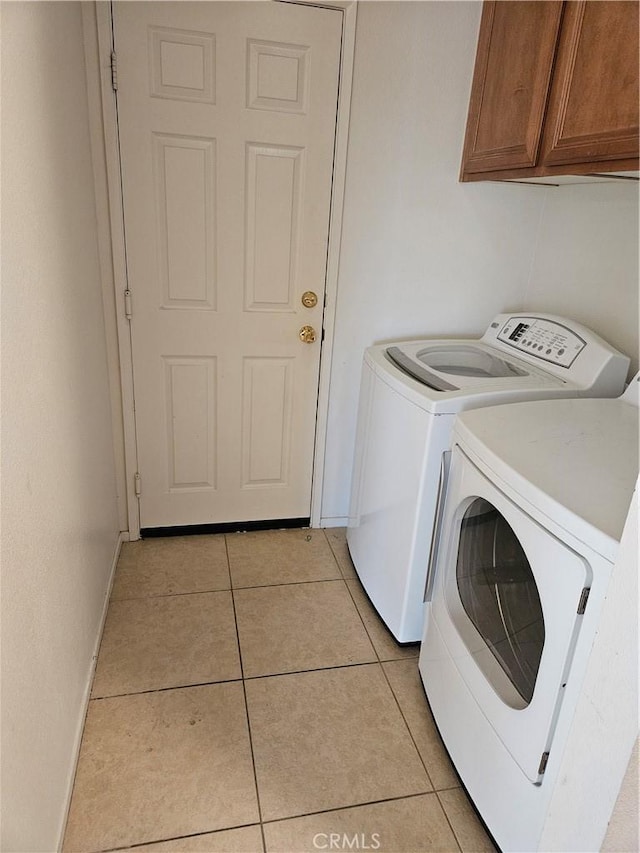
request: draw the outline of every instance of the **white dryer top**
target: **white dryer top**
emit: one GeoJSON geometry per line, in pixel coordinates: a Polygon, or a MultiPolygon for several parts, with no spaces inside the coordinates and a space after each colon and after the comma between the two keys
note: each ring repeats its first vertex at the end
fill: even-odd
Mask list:
{"type": "Polygon", "coordinates": [[[458,416],[454,429],[454,439],[486,473],[493,472],[526,501],[561,527],[609,560],[614,561],[638,474],[638,427],[637,378],[623,397],[616,399],[560,399],[517,403],[464,412],[458,416]]]}

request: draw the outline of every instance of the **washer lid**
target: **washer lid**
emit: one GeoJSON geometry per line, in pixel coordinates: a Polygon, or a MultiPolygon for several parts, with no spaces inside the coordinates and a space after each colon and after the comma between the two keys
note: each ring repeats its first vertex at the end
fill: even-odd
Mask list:
{"type": "Polygon", "coordinates": [[[638,474],[638,409],[625,394],[625,399],[561,399],[514,403],[465,412],[459,415],[455,427],[455,438],[472,456],[480,466],[491,470],[535,508],[609,560],[614,561],[638,474]]]}
{"type": "Polygon", "coordinates": [[[470,389],[479,390],[496,380],[522,382],[524,377],[544,378],[547,382],[551,378],[547,372],[533,368],[518,359],[511,358],[481,343],[448,341],[434,342],[419,341],[394,344],[386,347],[386,355],[406,373],[428,387],[440,392],[470,389]]]}
{"type": "Polygon", "coordinates": [[[435,415],[452,415],[466,408],[500,404],[508,401],[540,399],[578,395],[579,390],[571,383],[554,376],[547,371],[525,363],[507,353],[503,353],[481,342],[467,339],[442,339],[432,341],[392,342],[367,348],[363,360],[375,373],[378,379],[411,402],[435,415]],[[422,355],[422,361],[416,358],[416,352],[422,355]]]}
{"type": "Polygon", "coordinates": [[[488,378],[501,378],[509,376],[520,376],[529,375],[529,371],[516,366],[513,362],[477,347],[465,345],[451,345],[439,347],[425,347],[417,351],[415,358],[420,362],[443,373],[458,376],[488,378]]]}

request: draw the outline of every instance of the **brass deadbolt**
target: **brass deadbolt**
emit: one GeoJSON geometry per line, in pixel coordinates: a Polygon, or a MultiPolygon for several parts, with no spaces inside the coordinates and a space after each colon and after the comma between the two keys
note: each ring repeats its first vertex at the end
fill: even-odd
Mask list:
{"type": "Polygon", "coordinates": [[[304,307],[310,308],[314,308],[318,302],[318,298],[316,294],[312,291],[307,291],[302,294],[301,300],[304,307]]]}

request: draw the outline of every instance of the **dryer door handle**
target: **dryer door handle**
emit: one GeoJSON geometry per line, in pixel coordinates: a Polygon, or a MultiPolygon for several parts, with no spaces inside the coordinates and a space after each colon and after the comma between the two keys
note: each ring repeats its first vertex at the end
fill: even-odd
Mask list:
{"type": "Polygon", "coordinates": [[[440,539],[440,530],[445,498],[446,485],[448,477],[450,463],[451,451],[445,451],[442,455],[433,526],[430,551],[425,584],[424,601],[430,601],[432,597],[435,565],[440,539]]]}

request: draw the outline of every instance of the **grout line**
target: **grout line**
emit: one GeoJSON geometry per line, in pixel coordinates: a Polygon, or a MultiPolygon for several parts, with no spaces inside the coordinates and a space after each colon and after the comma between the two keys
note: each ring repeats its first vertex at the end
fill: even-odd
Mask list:
{"type": "MultiPolygon", "coordinates": [[[[377,805],[428,796],[436,796],[457,842],[457,836],[438,795],[439,792],[434,790],[401,795],[397,796],[359,802],[284,817],[262,820],[260,824],[271,824],[289,822],[303,818],[360,808],[373,805],[377,805]]],[[[115,853],[120,850],[136,849],[144,846],[189,838],[196,838],[204,835],[220,833],[255,826],[259,823],[249,823],[181,836],[175,836],[146,841],[121,847],[109,848],[103,848],[95,853],[115,853]]],[[[462,790],[458,787],[444,790],[462,790]]]]}
{"type": "Polygon", "coordinates": [[[125,601],[139,601],[152,599],[178,597],[183,596],[230,592],[232,587],[222,587],[224,588],[193,590],[182,592],[153,593],[145,595],[130,596],[111,599],[110,603],[125,601]]]}
{"type": "Polygon", "coordinates": [[[349,554],[353,570],[353,575],[349,577],[342,575],[346,584],[354,604],[372,644],[381,664],[389,659],[383,660],[367,627],[366,623],[355,596],[352,591],[350,582],[355,582],[361,590],[362,594],[372,610],[372,614],[378,622],[380,627],[385,631],[391,641],[403,648],[402,644],[398,644],[393,635],[379,615],[370,600],[358,576],[357,572],[349,554]]]}
{"type": "Polygon", "coordinates": [[[434,785],[434,791],[437,793],[445,791],[460,790],[468,797],[463,783],[454,764],[449,755],[449,752],[441,736],[434,719],[421,676],[419,676],[419,684],[423,700],[425,705],[428,710],[439,744],[447,759],[454,775],[458,780],[458,784],[438,787],[434,785]]]}
{"type": "Polygon", "coordinates": [[[194,833],[186,835],[174,836],[144,841],[117,847],[107,848],[102,848],[93,853],[117,853],[117,851],[143,848],[148,845],[157,844],[185,839],[197,838],[209,834],[215,834],[258,826],[258,823],[247,823],[219,829],[206,830],[203,832],[194,833]]]}
{"type": "MultiPolygon", "coordinates": [[[[239,632],[237,615],[234,591],[232,587],[231,594],[236,632],[236,636],[242,679],[242,685],[245,709],[245,714],[250,748],[253,773],[253,777],[263,850],[266,850],[266,842],[263,825],[262,810],[259,791],[255,758],[255,754],[248,705],[246,686],[246,682],[244,676],[244,666],[239,632]]],[[[225,547],[227,555],[227,562],[230,570],[230,561],[226,536],[225,534],[225,547]]]]}
{"type": "MultiPolygon", "coordinates": [[[[345,577],[329,541],[332,556],[340,571],[341,577],[241,587],[181,593],[170,593],[121,599],[115,601],[140,600],[151,598],[204,594],[216,592],[230,592],[233,609],[241,674],[239,678],[173,686],[93,698],[89,701],[95,701],[172,690],[181,690],[202,686],[242,682],[247,726],[252,762],[258,814],[258,821],[170,838],[141,842],[123,847],[105,848],[98,853],[105,853],[185,838],[196,838],[204,835],[259,825],[262,839],[263,851],[266,851],[265,825],[307,817],[425,796],[435,795],[456,840],[457,852],[462,849],[458,837],[441,800],[439,793],[449,790],[461,790],[458,786],[436,789],[415,741],[399,700],[386,673],[384,664],[402,660],[411,660],[416,662],[417,658],[382,658],[376,647],[348,581],[358,579],[345,577]],[[424,769],[432,790],[358,803],[352,803],[302,814],[264,820],[257,777],[254,746],[248,707],[246,682],[250,680],[273,678],[371,665],[379,665],[382,669],[384,678],[392,694],[424,769]],[[274,587],[313,583],[323,583],[342,581],[346,586],[359,618],[369,639],[375,656],[373,660],[276,673],[253,676],[245,676],[235,599],[235,593],[244,589],[268,589],[274,587]]],[[[229,578],[231,584],[230,562],[226,534],[225,545],[229,578]]],[[[374,611],[373,618],[380,619],[374,611]]],[[[327,534],[323,529],[323,533],[328,542],[327,534]]]]}
{"type": "Polygon", "coordinates": [[[270,589],[285,586],[298,586],[321,583],[346,583],[343,577],[332,577],[330,578],[319,578],[310,580],[298,581],[286,581],[281,583],[269,584],[256,584],[251,586],[233,587],[232,590],[238,592],[250,589],[270,589]]]}
{"type": "Polygon", "coordinates": [[[350,582],[356,582],[359,586],[366,604],[370,607],[372,614],[378,625],[385,633],[389,640],[400,649],[405,650],[420,644],[418,643],[410,643],[402,644],[398,643],[392,633],[376,611],[358,577],[353,578],[345,578],[345,582],[356,608],[358,612],[380,662],[382,663],[394,660],[410,660],[418,657],[419,651],[414,655],[408,655],[404,654],[398,658],[381,658],[376,645],[368,629],[363,615],[356,599],[351,589],[350,582]]]}
{"type": "Polygon", "coordinates": [[[153,693],[166,692],[172,690],[181,690],[204,686],[212,686],[218,684],[226,684],[240,682],[243,677],[239,677],[209,681],[185,684],[177,684],[172,686],[152,688],[145,690],[140,690],[102,696],[92,697],[90,701],[92,702],[138,695],[145,695],[153,693]]]}
{"type": "Polygon", "coordinates": [[[345,580],[344,574],[341,566],[332,544],[329,540],[328,536],[325,529],[321,529],[327,544],[333,557],[334,561],[343,580],[345,580]]]}
{"type": "MultiPolygon", "coordinates": [[[[328,534],[326,532],[327,528],[322,528],[335,560],[338,566],[338,568],[344,581],[358,579],[356,570],[350,555],[348,551],[348,547],[346,543],[346,538],[344,543],[347,548],[347,556],[352,566],[352,573],[348,575],[345,572],[340,561],[332,543],[329,540],[328,534]]],[[[329,529],[335,529],[334,527],[329,529]]]]}
{"type": "Polygon", "coordinates": [[[461,844],[452,822],[450,819],[448,814],[440,797],[438,792],[436,792],[437,799],[441,809],[450,828],[458,846],[459,850],[462,851],[461,844]]]}
{"type": "Polygon", "coordinates": [[[233,591],[233,580],[231,570],[231,563],[229,553],[228,545],[227,534],[224,534],[223,537],[226,561],[226,566],[227,574],[229,585],[229,589],[233,591]]]}
{"type": "MultiPolygon", "coordinates": [[[[424,768],[428,780],[431,785],[433,791],[435,792],[436,788],[429,772],[425,761],[419,749],[408,721],[406,717],[398,696],[397,696],[389,679],[383,663],[381,661],[381,667],[384,678],[390,690],[398,708],[418,756],[424,768]]],[[[389,663],[388,661],[384,663],[389,663]]]]}
{"type": "Polygon", "coordinates": [[[338,577],[320,577],[307,580],[289,580],[276,583],[260,583],[244,586],[238,586],[232,587],[232,590],[239,591],[246,589],[257,589],[277,587],[282,586],[301,585],[324,582],[344,581],[344,577],[340,576],[338,577]]]}
{"type": "Polygon", "coordinates": [[[109,695],[92,697],[90,701],[93,702],[138,695],[186,689],[203,686],[212,686],[218,684],[236,683],[240,681],[253,681],[270,678],[274,678],[328,671],[334,669],[346,669],[358,666],[369,666],[399,661],[414,660],[414,658],[398,658],[381,660],[376,659],[324,666],[281,672],[272,672],[256,675],[244,675],[234,678],[169,686],[109,695]]]}
{"type": "Polygon", "coordinates": [[[264,824],[271,824],[296,820],[302,818],[343,811],[351,809],[400,801],[407,799],[412,799],[420,797],[436,795],[434,791],[423,791],[398,796],[353,803],[315,811],[308,812],[301,814],[265,820],[264,824]]]}
{"type": "Polygon", "coordinates": [[[355,597],[353,594],[350,585],[345,580],[345,584],[364,629],[368,637],[375,654],[378,662],[381,663],[380,655],[376,645],[374,642],[372,635],[368,629],[364,618],[361,612],[355,597]]]}
{"type": "Polygon", "coordinates": [[[219,592],[224,592],[241,591],[247,589],[267,589],[284,586],[293,586],[316,583],[341,582],[345,582],[349,579],[341,577],[318,578],[310,580],[303,580],[297,581],[293,580],[270,584],[255,584],[250,586],[232,587],[233,586],[213,589],[195,590],[183,592],[156,593],[145,595],[131,596],[112,599],[111,602],[142,600],[183,596],[192,595],[209,594],[219,592]]]}
{"type": "Polygon", "coordinates": [[[281,672],[276,672],[244,677],[244,681],[254,681],[269,678],[273,678],[320,672],[325,672],[329,670],[346,669],[361,666],[379,665],[379,660],[367,660],[365,661],[357,661],[352,663],[338,664],[334,664],[327,666],[321,666],[313,668],[281,672]]]}

